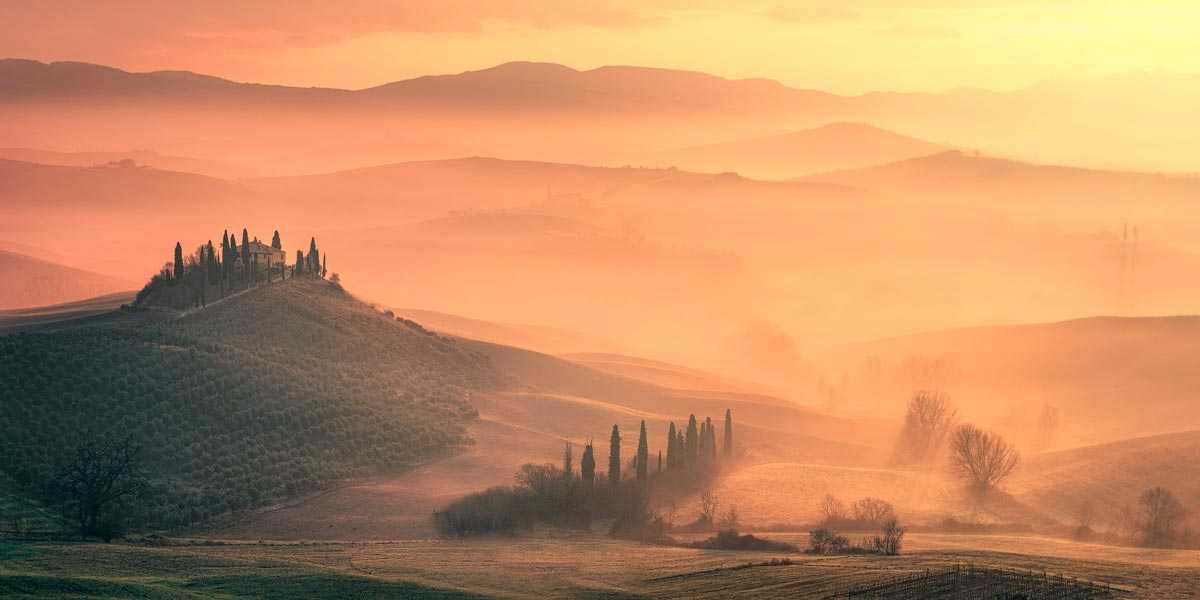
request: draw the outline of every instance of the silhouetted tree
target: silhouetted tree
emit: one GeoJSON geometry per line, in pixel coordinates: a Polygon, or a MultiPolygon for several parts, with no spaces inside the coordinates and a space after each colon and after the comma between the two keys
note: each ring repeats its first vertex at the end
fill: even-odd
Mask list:
{"type": "Polygon", "coordinates": [[[134,444],[130,438],[118,441],[85,441],[77,446],[73,455],[58,475],[56,485],[64,510],[78,523],[81,536],[97,535],[107,541],[120,534],[121,505],[141,495],[146,485],[140,462],[140,447],[134,444]]]}
{"type": "Polygon", "coordinates": [[[573,449],[571,443],[566,441],[565,445],[562,470],[565,477],[567,478],[571,478],[573,474],[573,449]]]}
{"type": "Polygon", "coordinates": [[[279,250],[282,249],[280,236],[278,230],[275,230],[272,239],[271,244],[272,248],[279,250]]]}
{"type": "Polygon", "coordinates": [[[697,420],[694,414],[689,416],[689,420],[686,432],[685,459],[685,464],[690,467],[696,464],[698,458],[699,446],[699,440],[697,420]]]}
{"type": "Polygon", "coordinates": [[[1049,449],[1053,446],[1060,420],[1059,411],[1057,407],[1049,403],[1044,403],[1039,417],[1037,433],[1036,446],[1038,450],[1045,450],[1049,449]]]}
{"type": "Polygon", "coordinates": [[[733,424],[731,414],[731,410],[727,408],[725,412],[724,431],[724,437],[722,451],[724,457],[728,459],[733,456],[733,424]]]}
{"type": "Polygon", "coordinates": [[[657,465],[656,470],[656,475],[662,473],[664,465],[663,464],[663,452],[660,450],[658,453],[657,465]]]}
{"type": "Polygon", "coordinates": [[[250,277],[254,275],[253,268],[250,262],[249,238],[247,229],[243,228],[242,237],[241,253],[240,254],[244,269],[243,274],[243,278],[247,283],[250,277]]]}
{"type": "Polygon", "coordinates": [[[593,491],[594,487],[595,471],[595,463],[593,447],[590,439],[585,446],[581,462],[581,477],[583,482],[585,493],[590,495],[593,491]]]}
{"type": "Polygon", "coordinates": [[[610,483],[614,488],[619,485],[620,479],[621,462],[620,455],[620,435],[618,425],[614,424],[612,430],[610,440],[610,454],[608,476],[610,483]]]}
{"type": "Polygon", "coordinates": [[[894,461],[898,463],[908,463],[929,464],[938,458],[945,442],[953,427],[957,417],[956,412],[951,405],[948,396],[942,392],[921,390],[915,393],[908,403],[904,424],[897,446],[894,461]]]}
{"type": "Polygon", "coordinates": [[[970,424],[965,424],[956,429],[951,442],[952,456],[952,464],[956,472],[967,481],[974,491],[980,494],[985,493],[1011,474],[1019,462],[1019,453],[999,435],[984,431],[970,424]]]}
{"type": "Polygon", "coordinates": [[[321,267],[320,258],[314,236],[310,241],[310,249],[307,257],[308,263],[305,270],[315,276],[319,276],[321,267]]]}
{"type": "Polygon", "coordinates": [[[639,441],[637,451],[637,481],[641,484],[645,484],[648,478],[648,469],[649,463],[647,434],[645,422],[643,419],[640,428],[639,441]]]}
{"type": "Polygon", "coordinates": [[[1187,514],[1183,506],[1172,492],[1162,487],[1153,487],[1144,491],[1138,499],[1141,510],[1136,526],[1142,537],[1141,544],[1152,547],[1168,547],[1173,544],[1177,536],[1179,528],[1187,514]]]}
{"type": "Polygon", "coordinates": [[[326,276],[327,268],[326,270],[327,260],[327,255],[322,255],[321,277],[323,278],[326,276]]]}
{"type": "Polygon", "coordinates": [[[713,418],[707,415],[704,419],[704,433],[709,438],[704,441],[704,451],[707,451],[703,458],[710,464],[716,464],[716,427],[713,427],[713,418]]]}
{"type": "Polygon", "coordinates": [[[668,470],[671,470],[675,468],[678,455],[676,449],[676,429],[675,425],[672,421],[669,425],[667,437],[667,458],[666,462],[668,470]]]}
{"type": "Polygon", "coordinates": [[[305,259],[302,250],[297,249],[296,254],[296,258],[294,270],[294,275],[298,275],[304,273],[304,263],[305,259]]]}
{"type": "Polygon", "coordinates": [[[182,247],[180,242],[177,242],[174,252],[174,268],[173,277],[176,282],[182,281],[184,272],[184,264],[182,247]]]}

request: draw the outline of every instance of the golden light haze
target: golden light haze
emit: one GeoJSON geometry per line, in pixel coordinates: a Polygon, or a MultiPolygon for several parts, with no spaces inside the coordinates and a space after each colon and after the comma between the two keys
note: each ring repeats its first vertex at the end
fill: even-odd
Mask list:
{"type": "Polygon", "coordinates": [[[434,3],[405,1],[292,2],[285,12],[272,2],[81,2],[52,0],[0,5],[0,55],[44,60],[80,60],[133,70],[186,69],[244,81],[353,88],[367,87],[407,77],[484,68],[506,60],[549,61],[584,69],[613,64],[633,64],[704,71],[728,77],[766,77],[797,87],[852,94],[875,90],[933,92],[964,86],[1003,90],[1024,87],[1043,80],[1088,77],[1135,71],[1161,75],[1200,72],[1200,46],[1193,27],[1200,19],[1200,5],[1188,1],[1140,2],[929,0],[914,2],[693,2],[661,1],[555,2],[464,0],[434,3]]]}

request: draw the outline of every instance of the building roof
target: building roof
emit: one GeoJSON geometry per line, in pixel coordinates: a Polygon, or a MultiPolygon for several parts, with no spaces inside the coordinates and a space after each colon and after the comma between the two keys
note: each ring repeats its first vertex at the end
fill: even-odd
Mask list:
{"type": "Polygon", "coordinates": [[[282,250],[274,248],[257,240],[249,242],[249,252],[252,254],[264,254],[278,252],[282,252],[282,250]]]}

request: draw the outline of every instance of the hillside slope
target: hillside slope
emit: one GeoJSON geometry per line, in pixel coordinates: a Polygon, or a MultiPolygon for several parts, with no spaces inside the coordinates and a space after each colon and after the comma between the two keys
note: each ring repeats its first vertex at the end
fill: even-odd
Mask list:
{"type": "Polygon", "coordinates": [[[1200,316],[1168,317],[1098,317],[1051,323],[970,328],[930,332],[843,347],[824,357],[829,369],[845,369],[856,384],[852,395],[867,402],[890,396],[896,404],[881,409],[884,413],[902,410],[902,399],[915,388],[938,388],[949,392],[965,418],[981,420],[991,426],[1003,428],[1029,449],[1034,447],[1037,420],[1045,403],[1057,407],[1061,418],[1050,447],[1062,448],[1200,428],[1200,412],[1194,404],[1200,381],[1200,316]]]}
{"type": "Polygon", "coordinates": [[[383,316],[324,281],[295,280],[254,289],[180,318],[160,318],[154,312],[89,322],[78,327],[0,337],[0,428],[6,440],[0,469],[33,491],[48,481],[78,440],[131,436],[142,448],[152,482],[148,522],[151,526],[180,526],[215,515],[313,491],[343,477],[400,471],[449,452],[468,442],[463,426],[476,415],[468,396],[471,389],[493,386],[498,377],[483,358],[456,343],[383,316]]]}
{"type": "Polygon", "coordinates": [[[62,265],[17,253],[0,250],[0,281],[5,282],[0,288],[0,309],[16,309],[58,304],[132,289],[136,286],[131,282],[115,277],[62,265]]]}
{"type": "Polygon", "coordinates": [[[1009,484],[1017,499],[1068,524],[1076,524],[1084,508],[1089,507],[1093,511],[1094,527],[1117,530],[1121,527],[1120,514],[1122,507],[1136,505],[1138,496],[1149,487],[1161,486],[1171,490],[1186,506],[1195,507],[1200,501],[1200,478],[1196,477],[1196,465],[1200,463],[1200,431],[1187,431],[1039,454],[1028,457],[1009,484]]]}

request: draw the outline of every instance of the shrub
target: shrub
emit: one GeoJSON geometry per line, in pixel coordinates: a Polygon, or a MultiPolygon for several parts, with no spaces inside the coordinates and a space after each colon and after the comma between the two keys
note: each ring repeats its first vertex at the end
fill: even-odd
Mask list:
{"type": "Polygon", "coordinates": [[[700,541],[694,542],[691,546],[695,548],[725,550],[758,551],[799,552],[799,548],[791,544],[760,538],[750,534],[739,535],[737,531],[732,529],[727,529],[719,532],[716,536],[700,541]]]}
{"type": "Polygon", "coordinates": [[[899,554],[901,550],[902,540],[906,530],[900,526],[894,517],[889,519],[882,524],[880,534],[872,537],[868,541],[867,546],[876,553],[892,556],[899,554]]]}
{"type": "Polygon", "coordinates": [[[821,528],[810,531],[810,540],[808,552],[812,554],[829,555],[845,553],[850,546],[849,541],[846,537],[839,535],[831,529],[824,528],[821,528]]]}

